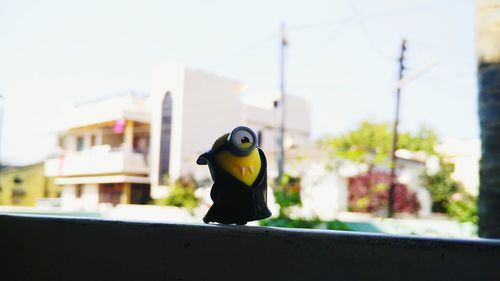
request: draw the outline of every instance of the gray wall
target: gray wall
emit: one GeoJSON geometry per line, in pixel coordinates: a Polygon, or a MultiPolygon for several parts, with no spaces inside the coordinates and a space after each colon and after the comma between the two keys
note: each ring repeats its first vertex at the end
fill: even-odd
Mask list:
{"type": "Polygon", "coordinates": [[[451,240],[379,235],[343,232],[295,230],[241,226],[193,225],[107,221],[98,220],[0,215],[0,280],[233,280],[444,280],[500,280],[500,240],[451,240]]]}

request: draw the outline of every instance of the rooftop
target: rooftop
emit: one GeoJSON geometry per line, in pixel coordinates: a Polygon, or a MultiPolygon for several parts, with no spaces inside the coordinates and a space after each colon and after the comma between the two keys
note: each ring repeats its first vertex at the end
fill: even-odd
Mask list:
{"type": "Polygon", "coordinates": [[[148,107],[148,99],[147,95],[131,93],[114,96],[110,96],[99,99],[78,104],[65,109],[61,114],[65,118],[61,118],[56,126],[56,131],[63,131],[76,128],[111,122],[112,121],[123,119],[144,123],[150,123],[150,115],[148,107]]]}

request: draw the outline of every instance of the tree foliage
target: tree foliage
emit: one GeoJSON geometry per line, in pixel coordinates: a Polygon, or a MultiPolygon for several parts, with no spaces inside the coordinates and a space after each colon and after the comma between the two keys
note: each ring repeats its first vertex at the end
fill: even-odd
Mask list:
{"type": "MultiPolygon", "coordinates": [[[[389,166],[392,146],[392,127],[386,124],[373,123],[366,121],[360,124],[357,128],[347,133],[337,137],[326,138],[322,143],[332,148],[335,157],[350,160],[354,162],[360,163],[384,165],[389,166]]],[[[398,136],[398,149],[404,148],[413,151],[424,151],[430,154],[435,154],[434,148],[438,140],[437,136],[431,129],[424,127],[415,133],[407,132],[400,133],[398,136]]]]}
{"type": "Polygon", "coordinates": [[[453,218],[461,222],[470,222],[476,224],[478,223],[478,214],[477,197],[471,195],[464,192],[457,192],[451,196],[448,200],[446,207],[447,213],[453,218]]]}
{"type": "Polygon", "coordinates": [[[276,199],[276,203],[279,205],[280,209],[279,208],[280,215],[287,216],[288,214],[289,207],[301,205],[300,191],[301,189],[300,177],[295,177],[286,173],[282,178],[280,184],[274,188],[274,194],[276,199]]]}
{"type": "Polygon", "coordinates": [[[430,175],[425,173],[422,174],[421,179],[422,184],[427,188],[431,195],[432,201],[432,212],[446,213],[453,218],[461,222],[469,222],[477,224],[478,220],[477,213],[477,197],[466,192],[463,185],[459,182],[451,178],[451,176],[454,171],[454,165],[445,161],[440,157],[440,170],[435,173],[430,175]]]}
{"type": "Polygon", "coordinates": [[[422,173],[420,180],[422,184],[426,187],[430,194],[432,199],[432,211],[434,212],[445,213],[447,210],[446,206],[450,197],[457,192],[461,192],[463,189],[462,185],[457,181],[453,180],[451,176],[454,170],[454,164],[446,162],[441,157],[440,162],[440,169],[436,173],[432,174],[422,173]]]}
{"type": "MultiPolygon", "coordinates": [[[[440,163],[440,168],[436,173],[428,174],[424,171],[420,179],[422,184],[429,192],[433,201],[432,211],[445,213],[460,221],[477,222],[477,213],[476,198],[466,192],[460,183],[451,178],[454,171],[454,165],[446,161],[434,148],[438,142],[438,138],[435,132],[429,128],[424,127],[414,133],[404,131],[398,135],[398,149],[406,149],[412,151],[423,151],[430,155],[438,156],[440,163]]],[[[353,130],[342,135],[325,139],[320,143],[332,149],[332,155],[334,159],[343,159],[363,164],[389,166],[392,146],[392,127],[387,124],[373,123],[366,121],[353,130]]],[[[384,190],[378,190],[383,186],[388,186],[380,182],[369,180],[374,183],[370,186],[356,184],[362,192],[356,196],[352,196],[350,205],[352,209],[362,210],[371,212],[378,209],[383,209],[384,199],[384,190]]],[[[410,212],[414,212],[418,206],[414,201],[414,196],[410,196],[411,204],[404,204],[411,207],[410,212]]],[[[368,178],[370,172],[365,175],[359,175],[360,179],[368,178]]],[[[330,163],[324,169],[329,169],[334,166],[330,163]]],[[[405,199],[401,202],[409,201],[405,199]]]]}

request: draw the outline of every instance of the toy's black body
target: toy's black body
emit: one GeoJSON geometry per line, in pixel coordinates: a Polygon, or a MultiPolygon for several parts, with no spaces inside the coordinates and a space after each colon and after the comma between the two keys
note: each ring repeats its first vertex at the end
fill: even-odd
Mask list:
{"type": "Polygon", "coordinates": [[[203,220],[205,223],[214,222],[225,224],[234,224],[243,225],[250,221],[263,219],[272,215],[267,206],[267,162],[264,153],[257,147],[261,161],[261,169],[255,181],[250,187],[237,179],[222,169],[216,162],[210,150],[201,156],[207,160],[211,174],[214,183],[211,190],[211,196],[213,204],[206,215],[203,220]]]}

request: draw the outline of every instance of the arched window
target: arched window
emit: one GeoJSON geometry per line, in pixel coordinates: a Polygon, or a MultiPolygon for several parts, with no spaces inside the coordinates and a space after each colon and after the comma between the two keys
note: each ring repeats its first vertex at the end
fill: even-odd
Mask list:
{"type": "Polygon", "coordinates": [[[165,184],[165,177],[169,172],[170,146],[171,129],[172,105],[172,100],[170,92],[167,92],[164,97],[162,103],[162,113],[160,145],[160,152],[159,175],[159,181],[161,184],[165,184]]]}

